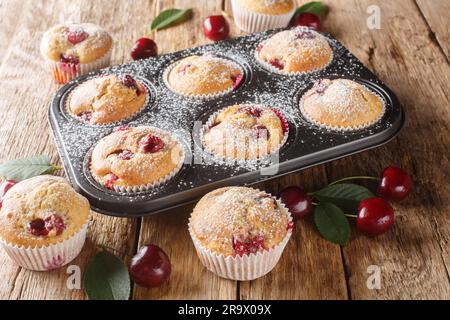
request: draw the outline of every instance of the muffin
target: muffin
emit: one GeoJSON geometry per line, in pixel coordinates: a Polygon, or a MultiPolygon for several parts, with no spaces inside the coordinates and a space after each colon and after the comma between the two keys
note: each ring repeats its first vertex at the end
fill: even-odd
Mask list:
{"type": "Polygon", "coordinates": [[[0,242],[10,257],[18,264],[27,269],[38,271],[50,270],[58,268],[71,262],[79,253],[84,245],[90,208],[88,200],[75,192],[64,178],[52,176],[42,175],[20,182],[10,189],[3,199],[3,203],[0,213],[0,222],[2,226],[0,230],[0,242]]]}
{"type": "Polygon", "coordinates": [[[189,231],[201,261],[207,269],[220,276],[228,279],[244,281],[259,278],[271,271],[277,263],[292,233],[292,219],[288,210],[278,201],[269,194],[255,189],[243,187],[228,187],[213,191],[202,198],[194,209],[189,222],[189,231]]]}
{"type": "Polygon", "coordinates": [[[234,20],[239,29],[248,32],[257,32],[271,29],[287,27],[295,12],[294,0],[231,0],[234,20]]]}
{"type": "Polygon", "coordinates": [[[114,132],[100,140],[95,146],[92,152],[91,163],[91,171],[94,178],[107,189],[114,190],[118,192],[134,192],[147,190],[163,183],[167,181],[175,175],[181,168],[184,161],[184,150],[180,142],[168,132],[157,128],[144,126],[135,128],[121,127],[117,128],[114,132]]]}
{"type": "Polygon", "coordinates": [[[204,99],[213,98],[230,92],[238,88],[244,78],[244,74],[239,65],[227,59],[221,58],[209,53],[201,55],[189,56],[178,61],[171,65],[166,71],[164,77],[167,86],[174,92],[185,96],[204,99]]]}
{"type": "Polygon", "coordinates": [[[111,36],[105,31],[95,24],[87,23],[73,24],[63,24],[55,26],[46,32],[43,37],[40,48],[41,52],[45,59],[48,67],[54,76],[56,81],[63,84],[81,75],[109,66],[113,44],[111,36]]]}
{"type": "Polygon", "coordinates": [[[285,74],[291,74],[312,72],[327,67],[333,58],[333,51],[326,38],[317,32],[306,27],[297,27],[290,30],[282,31],[276,34],[259,44],[257,48],[256,57],[259,62],[269,70],[273,72],[285,74]]]}
{"type": "Polygon", "coordinates": [[[234,160],[254,160],[262,158],[276,152],[285,142],[287,138],[289,129],[289,124],[282,114],[276,109],[261,105],[243,104],[245,105],[232,105],[220,111],[212,116],[202,130],[202,142],[206,150],[216,156],[234,160]]]}
{"type": "Polygon", "coordinates": [[[371,125],[378,121],[383,115],[385,111],[385,105],[382,99],[363,85],[347,79],[338,79],[334,80],[325,79],[317,81],[312,88],[308,91],[300,101],[300,108],[303,115],[310,121],[320,126],[336,130],[351,130],[360,129],[371,125]]]}
{"type": "Polygon", "coordinates": [[[100,125],[105,125],[117,122],[129,118],[142,109],[146,104],[148,92],[144,85],[135,79],[130,75],[127,74],[123,75],[110,75],[91,79],[76,87],[70,95],[68,100],[67,107],[70,114],[77,118],[85,124],[100,125]]]}

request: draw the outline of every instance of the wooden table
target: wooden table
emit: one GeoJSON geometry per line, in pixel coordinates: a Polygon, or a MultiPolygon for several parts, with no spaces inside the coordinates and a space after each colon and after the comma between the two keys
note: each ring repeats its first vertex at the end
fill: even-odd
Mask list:
{"type": "MultiPolygon", "coordinates": [[[[82,253],[73,263],[84,268],[99,246],[111,247],[127,262],[141,244],[154,243],[165,249],[173,264],[173,272],[169,281],[160,288],[151,290],[133,287],[132,299],[427,299],[450,299],[449,273],[450,269],[450,158],[450,64],[450,0],[327,0],[330,10],[324,29],[334,35],[398,94],[407,114],[406,127],[396,140],[381,148],[287,176],[259,186],[275,194],[288,185],[296,184],[310,190],[323,186],[328,182],[349,175],[378,175],[384,167],[393,164],[404,168],[414,176],[415,192],[406,202],[395,206],[397,216],[394,229],[379,238],[369,239],[352,230],[352,241],[344,249],[323,240],[310,220],[298,222],[293,237],[275,270],[265,277],[251,282],[236,282],[218,278],[201,266],[189,237],[186,226],[192,205],[143,219],[121,219],[95,214],[89,227],[89,239],[82,253]],[[367,7],[375,4],[381,8],[382,30],[369,30],[366,25],[367,7]],[[382,273],[381,290],[369,290],[366,285],[369,265],[379,265],[382,273]]],[[[0,161],[38,154],[48,154],[56,163],[59,159],[47,120],[47,108],[58,87],[43,67],[38,45],[44,31],[56,23],[70,20],[98,23],[111,32],[116,41],[112,63],[119,64],[129,61],[129,51],[134,41],[146,33],[153,18],[163,9],[194,7],[194,18],[187,23],[156,33],[154,37],[162,54],[208,43],[201,30],[201,21],[205,16],[231,10],[229,1],[215,0],[100,0],[0,0],[0,161]]],[[[68,290],[66,286],[66,269],[44,273],[30,272],[19,267],[10,261],[5,252],[0,251],[0,299],[86,299],[83,290],[68,290]]],[[[240,34],[233,25],[233,37],[240,34]]]]}

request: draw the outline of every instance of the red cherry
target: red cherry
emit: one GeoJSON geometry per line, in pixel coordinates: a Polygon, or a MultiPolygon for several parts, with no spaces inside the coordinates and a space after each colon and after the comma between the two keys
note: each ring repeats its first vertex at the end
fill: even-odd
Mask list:
{"type": "Polygon", "coordinates": [[[75,45],[82,42],[87,39],[89,35],[85,31],[81,30],[74,30],[76,31],[71,31],[67,32],[67,39],[71,44],[75,45]]]}
{"type": "Polygon", "coordinates": [[[357,229],[364,234],[371,237],[377,236],[386,232],[393,225],[394,221],[394,213],[392,207],[384,199],[380,198],[370,198],[360,202],[358,210],[357,225],[357,229]]]}
{"type": "Polygon", "coordinates": [[[129,271],[134,281],[139,285],[148,288],[160,287],[169,277],[171,273],[171,264],[169,259],[165,252],[162,249],[155,245],[147,245],[142,247],[132,259],[130,264],[129,271]]]}
{"type": "Polygon", "coordinates": [[[273,58],[269,60],[269,63],[274,67],[278,69],[283,70],[284,68],[284,64],[279,60],[275,58],[273,58]]]}
{"type": "Polygon", "coordinates": [[[254,117],[258,118],[261,116],[262,110],[259,108],[255,106],[246,106],[238,109],[238,112],[246,113],[247,114],[254,117]]]}
{"type": "Polygon", "coordinates": [[[252,253],[256,253],[260,250],[265,248],[264,243],[264,238],[259,235],[252,238],[248,238],[244,239],[244,238],[240,236],[238,237],[233,237],[232,242],[233,248],[235,251],[238,256],[248,255],[252,253]]]}
{"type": "Polygon", "coordinates": [[[267,128],[263,125],[255,125],[252,129],[252,136],[257,139],[264,138],[269,139],[270,137],[270,133],[267,128]]]}
{"type": "Polygon", "coordinates": [[[104,185],[107,189],[114,190],[114,186],[117,181],[118,181],[119,177],[112,173],[111,172],[108,176],[106,181],[104,185]]]}
{"type": "Polygon", "coordinates": [[[213,15],[215,16],[210,16],[205,19],[203,23],[203,31],[206,37],[214,41],[219,41],[225,39],[229,34],[230,28],[228,23],[224,16],[220,15],[213,15]]]}
{"type": "Polygon", "coordinates": [[[407,197],[410,193],[412,189],[413,185],[412,181],[409,175],[403,170],[397,167],[391,166],[383,170],[381,182],[378,188],[378,194],[384,198],[390,201],[396,202],[401,201],[407,197]]]}
{"type": "Polygon", "coordinates": [[[321,29],[321,23],[320,19],[317,15],[310,13],[301,13],[295,17],[291,23],[291,26],[297,27],[298,26],[304,26],[309,27],[318,31],[322,30],[321,29]]]}
{"type": "Polygon", "coordinates": [[[159,151],[164,148],[164,142],[158,137],[157,137],[150,134],[141,139],[139,143],[139,145],[140,149],[145,153],[155,153],[159,151]]]}
{"type": "Polygon", "coordinates": [[[48,233],[54,229],[56,230],[56,235],[60,235],[65,229],[65,225],[64,221],[62,217],[56,214],[53,214],[45,219],[44,221],[45,223],[45,227],[48,233]]]}
{"type": "Polygon", "coordinates": [[[294,220],[298,220],[310,214],[313,208],[312,201],[309,195],[300,188],[293,186],[285,189],[279,195],[280,199],[286,206],[293,217],[294,220]]]}
{"type": "Polygon", "coordinates": [[[157,56],[158,53],[158,49],[156,44],[152,39],[146,38],[139,38],[131,51],[131,56],[133,60],[147,59],[148,58],[157,56]]]}
{"type": "Polygon", "coordinates": [[[37,236],[47,236],[49,231],[47,230],[46,226],[46,222],[42,219],[39,218],[32,221],[28,224],[28,230],[32,235],[37,236]]]}
{"type": "Polygon", "coordinates": [[[4,180],[0,185],[0,210],[2,207],[2,203],[3,199],[6,194],[17,182],[13,180],[4,180]]]}

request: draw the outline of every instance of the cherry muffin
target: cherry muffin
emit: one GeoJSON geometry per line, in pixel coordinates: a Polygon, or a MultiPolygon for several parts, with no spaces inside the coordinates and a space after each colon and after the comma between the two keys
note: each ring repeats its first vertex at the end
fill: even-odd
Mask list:
{"type": "Polygon", "coordinates": [[[3,247],[11,258],[24,268],[39,271],[55,269],[72,261],[79,253],[84,245],[90,209],[87,199],[75,192],[65,179],[53,176],[43,175],[20,182],[12,187],[4,197],[2,207],[0,211],[0,241],[3,247]]]}
{"type": "Polygon", "coordinates": [[[148,92],[145,86],[130,75],[126,74],[122,75],[110,75],[94,78],[87,81],[76,87],[70,95],[67,104],[67,108],[70,114],[77,118],[84,123],[95,125],[105,125],[114,123],[129,118],[145,107],[148,96],[148,92]]]}
{"type": "Polygon", "coordinates": [[[189,223],[189,231],[200,259],[207,269],[220,276],[228,279],[245,281],[259,278],[271,271],[277,263],[292,233],[293,222],[289,211],[278,201],[269,194],[255,189],[243,187],[228,187],[213,191],[202,198],[195,207],[189,223]]]}
{"type": "Polygon", "coordinates": [[[286,27],[289,23],[295,12],[294,0],[231,0],[234,20],[239,29],[248,32],[257,32],[272,29],[286,27]]]}
{"type": "Polygon", "coordinates": [[[304,73],[316,71],[325,68],[333,60],[333,51],[327,39],[317,32],[306,27],[297,27],[290,30],[282,31],[269,38],[258,45],[256,53],[256,57],[259,62],[269,70],[277,73],[288,74],[304,73]]]}
{"type": "Polygon", "coordinates": [[[320,126],[336,130],[351,130],[360,129],[371,125],[378,121],[383,115],[385,111],[385,105],[382,99],[363,85],[347,79],[338,79],[334,80],[325,79],[317,81],[312,88],[308,91],[300,101],[300,108],[303,115],[310,121],[320,126]]]}
{"type": "Polygon", "coordinates": [[[147,190],[157,186],[167,181],[175,175],[181,168],[184,161],[184,150],[180,141],[166,131],[152,127],[143,126],[134,128],[122,127],[115,129],[113,133],[100,140],[93,149],[91,163],[91,170],[92,174],[97,181],[106,188],[112,190],[119,192],[135,192],[147,190]]]}
{"type": "Polygon", "coordinates": [[[288,135],[289,125],[287,121],[281,113],[276,109],[261,105],[243,104],[245,105],[232,105],[213,115],[204,127],[202,131],[202,142],[207,151],[222,158],[237,160],[254,160],[262,158],[276,152],[285,142],[288,135]]]}
{"type": "Polygon", "coordinates": [[[97,25],[89,23],[81,23],[79,24],[63,24],[55,26],[46,32],[43,37],[40,48],[41,52],[45,59],[56,81],[63,84],[81,75],[109,66],[111,55],[113,42],[111,36],[97,25]]]}
{"type": "Polygon", "coordinates": [[[221,58],[209,53],[201,55],[190,56],[176,62],[167,69],[164,76],[165,81],[168,88],[177,93],[189,97],[205,99],[212,98],[222,95],[237,89],[243,80],[244,74],[239,65],[227,59],[221,58]]]}

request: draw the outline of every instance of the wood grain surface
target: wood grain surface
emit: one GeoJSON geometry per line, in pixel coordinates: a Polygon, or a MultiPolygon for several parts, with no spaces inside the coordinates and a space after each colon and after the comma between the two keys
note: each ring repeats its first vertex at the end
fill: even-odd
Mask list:
{"type": "MultiPolygon", "coordinates": [[[[386,146],[258,185],[273,194],[290,185],[299,185],[308,190],[314,190],[333,180],[350,175],[378,175],[383,168],[391,164],[401,166],[412,174],[415,184],[414,194],[405,202],[395,206],[396,224],[392,231],[376,239],[368,239],[352,229],[352,242],[344,248],[328,243],[319,236],[310,218],[296,223],[294,234],[275,270],[267,276],[252,282],[237,282],[218,278],[203,268],[198,259],[186,228],[193,204],[145,219],[120,219],[93,214],[89,230],[89,239],[82,253],[73,263],[83,270],[94,253],[102,247],[109,247],[127,262],[141,244],[153,243],[163,247],[170,257],[173,265],[172,277],[160,288],[149,290],[137,286],[133,288],[132,299],[438,299],[450,299],[450,258],[449,254],[450,206],[450,130],[449,0],[443,0],[327,0],[330,10],[323,28],[335,36],[396,92],[406,112],[407,122],[401,135],[386,146]],[[371,30],[366,26],[367,8],[377,4],[381,10],[381,30],[371,30]],[[372,265],[379,266],[382,277],[381,290],[369,290],[366,285],[368,275],[367,268],[372,265]]],[[[48,154],[56,163],[59,159],[47,121],[47,109],[57,86],[45,70],[39,52],[39,43],[44,31],[56,23],[67,21],[90,21],[100,24],[111,33],[115,40],[113,63],[118,64],[129,61],[129,51],[135,39],[148,34],[151,21],[160,11],[169,8],[194,8],[194,18],[187,23],[152,34],[162,54],[208,43],[201,30],[201,22],[206,16],[224,11],[231,15],[229,0],[137,0],[133,1],[113,0],[0,0],[0,120],[0,161],[37,154],[48,154]]],[[[31,272],[17,267],[0,249],[0,299],[86,299],[83,290],[68,290],[66,269],[43,273],[31,272]]],[[[232,37],[241,35],[231,21],[232,37]]]]}

